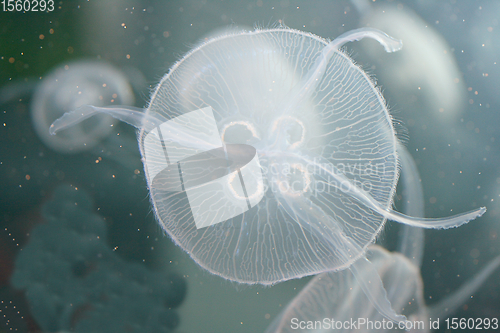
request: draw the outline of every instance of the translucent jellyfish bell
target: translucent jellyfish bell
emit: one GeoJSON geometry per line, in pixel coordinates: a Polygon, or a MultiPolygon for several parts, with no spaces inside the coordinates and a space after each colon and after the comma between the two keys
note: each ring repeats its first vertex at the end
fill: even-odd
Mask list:
{"type": "Polygon", "coordinates": [[[484,208],[448,218],[428,219],[407,216],[391,209],[399,174],[396,135],[384,99],[371,79],[340,48],[347,42],[369,37],[379,41],[388,53],[399,50],[403,44],[378,30],[365,28],[347,32],[330,42],[309,33],[283,28],[224,35],[211,39],[194,49],[171,68],[158,85],[145,113],[130,108],[85,106],[66,114],[51,125],[51,134],[99,113],[106,113],[139,128],[138,138],[154,210],[160,225],[198,264],[215,274],[237,282],[269,284],[328,271],[350,268],[364,292],[383,316],[397,322],[406,320],[392,310],[376,270],[365,257],[365,250],[375,239],[388,219],[414,226],[428,228],[447,228],[459,226],[483,214],[484,208]]]}
{"type": "Polygon", "coordinates": [[[76,61],[58,67],[45,76],[36,89],[31,104],[32,124],[38,136],[44,144],[56,151],[64,153],[74,153],[93,148],[96,144],[110,133],[116,120],[108,115],[101,114],[94,118],[83,121],[70,129],[61,131],[57,136],[51,136],[46,129],[57,119],[65,113],[87,104],[102,106],[111,104],[130,105],[134,103],[134,94],[126,76],[112,66],[104,62],[96,61],[76,61]]]}

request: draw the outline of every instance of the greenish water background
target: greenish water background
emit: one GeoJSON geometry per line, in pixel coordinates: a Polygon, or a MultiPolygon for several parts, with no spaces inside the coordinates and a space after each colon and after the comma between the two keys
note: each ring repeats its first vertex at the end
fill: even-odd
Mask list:
{"type": "MultiPolygon", "coordinates": [[[[441,231],[426,231],[426,247],[422,269],[426,300],[430,305],[453,291],[500,252],[498,223],[500,192],[498,125],[500,103],[495,89],[500,83],[495,63],[498,52],[494,42],[500,40],[500,31],[493,13],[500,13],[500,8],[495,1],[460,2],[388,1],[387,5],[411,7],[447,40],[466,84],[464,112],[452,119],[443,120],[421,102],[425,95],[416,89],[413,97],[403,104],[398,98],[399,91],[389,88],[381,81],[383,66],[373,67],[375,61],[355,42],[346,46],[354,59],[376,76],[395,118],[401,121],[408,131],[407,145],[418,165],[425,194],[425,216],[438,217],[469,210],[479,206],[488,206],[488,212],[481,218],[457,229],[441,231]],[[476,22],[478,14],[491,23],[492,31],[486,31],[476,22]]],[[[181,318],[179,332],[261,332],[308,280],[290,281],[271,288],[242,286],[227,282],[198,268],[186,254],[172,244],[157,225],[151,211],[144,177],[110,160],[96,164],[94,154],[63,155],[53,152],[39,141],[33,130],[29,113],[30,98],[28,94],[0,106],[0,178],[0,241],[13,257],[26,241],[30,228],[40,222],[40,208],[58,184],[68,183],[87,191],[95,201],[95,207],[108,223],[110,248],[118,247],[117,253],[128,260],[140,262],[154,270],[172,270],[186,277],[189,292],[179,311],[181,318]]],[[[360,16],[349,1],[194,1],[58,1],[52,13],[0,13],[0,89],[11,86],[13,82],[37,80],[61,62],[79,59],[104,59],[119,68],[135,67],[143,73],[148,83],[138,95],[136,105],[142,107],[147,103],[149,92],[174,63],[212,31],[223,28],[240,29],[270,26],[280,21],[292,28],[308,31],[331,40],[345,31],[358,27],[360,16]]],[[[500,316],[499,283],[491,278],[455,316],[469,318],[500,316]]],[[[124,137],[123,146],[140,158],[137,147],[124,140],[135,136],[133,129],[120,125],[115,129],[124,137]]],[[[390,222],[380,238],[389,248],[393,248],[399,227],[390,222]]],[[[20,320],[11,317],[11,323],[19,323],[19,330],[26,329],[20,320]]],[[[8,285],[3,285],[1,294],[6,299],[8,285]]],[[[29,312],[25,306],[19,304],[20,311],[29,312]]]]}

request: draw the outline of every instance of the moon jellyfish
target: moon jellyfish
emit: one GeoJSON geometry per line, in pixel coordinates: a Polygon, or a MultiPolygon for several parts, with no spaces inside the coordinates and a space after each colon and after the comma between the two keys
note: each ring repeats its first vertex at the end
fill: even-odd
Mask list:
{"type": "Polygon", "coordinates": [[[323,273],[317,276],[307,284],[303,290],[295,297],[269,327],[265,332],[296,332],[299,328],[301,332],[323,332],[332,329],[347,332],[353,331],[358,332],[387,332],[408,330],[413,331],[430,332],[429,321],[443,320],[453,314],[481,285],[500,265],[500,256],[495,258],[470,280],[449,296],[431,306],[426,306],[423,293],[423,283],[418,266],[413,265],[408,258],[397,252],[392,253],[376,245],[372,245],[369,249],[371,262],[376,267],[386,289],[388,297],[394,309],[401,312],[408,317],[408,322],[397,324],[386,321],[368,300],[352,275],[347,271],[323,273]]]}
{"type": "Polygon", "coordinates": [[[52,134],[99,113],[109,114],[138,128],[138,139],[153,207],[160,225],[197,263],[214,274],[237,282],[271,284],[308,275],[349,268],[357,278],[360,287],[383,316],[397,322],[406,320],[392,309],[375,269],[365,257],[365,249],[373,243],[388,219],[422,228],[444,228],[457,227],[483,214],[485,207],[447,218],[421,218],[407,216],[391,209],[399,174],[395,131],[383,97],[370,78],[341,48],[345,43],[367,37],[377,40],[389,52],[400,50],[402,43],[375,29],[365,28],[347,32],[331,42],[308,33],[285,28],[228,34],[208,40],[194,49],[172,67],[159,83],[145,112],[129,108],[85,106],[66,114],[51,125],[52,134]]]}
{"type": "Polygon", "coordinates": [[[31,104],[31,113],[33,126],[38,136],[44,144],[56,151],[64,153],[75,153],[90,149],[97,145],[101,139],[109,135],[113,128],[114,118],[104,114],[82,122],[68,130],[61,131],[60,135],[52,136],[46,131],[53,121],[60,117],[65,113],[87,104],[102,106],[110,104],[129,105],[134,103],[134,94],[126,76],[107,63],[96,61],[76,61],[58,67],[48,74],[36,88],[31,104]]]}

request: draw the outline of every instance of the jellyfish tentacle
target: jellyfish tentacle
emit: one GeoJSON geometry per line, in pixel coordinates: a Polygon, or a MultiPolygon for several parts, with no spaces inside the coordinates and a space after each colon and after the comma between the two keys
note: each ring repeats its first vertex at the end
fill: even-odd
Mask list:
{"type": "MultiPolygon", "coordinates": [[[[416,227],[435,229],[446,229],[460,226],[467,223],[472,220],[483,215],[486,211],[486,207],[481,207],[471,211],[449,217],[437,218],[422,218],[409,216],[385,207],[373,198],[369,193],[353,184],[334,164],[330,163],[321,157],[317,156],[312,159],[294,152],[274,152],[271,154],[299,158],[307,165],[313,166],[314,170],[318,170],[333,178],[338,183],[333,183],[324,177],[324,182],[330,186],[338,188],[346,194],[351,196],[367,207],[372,209],[379,214],[386,218],[397,222],[416,227]]],[[[321,175],[315,174],[316,178],[321,175]]]]}

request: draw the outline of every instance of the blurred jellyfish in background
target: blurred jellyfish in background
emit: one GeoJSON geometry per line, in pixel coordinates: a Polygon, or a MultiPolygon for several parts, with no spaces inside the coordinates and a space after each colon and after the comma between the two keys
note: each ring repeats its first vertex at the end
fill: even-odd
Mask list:
{"type": "Polygon", "coordinates": [[[48,75],[44,77],[35,91],[31,104],[31,114],[33,127],[43,143],[53,150],[64,153],[75,153],[93,148],[104,138],[110,134],[116,121],[108,116],[100,115],[94,119],[90,119],[81,123],[70,130],[62,132],[60,137],[49,135],[48,128],[52,122],[66,112],[77,108],[83,105],[96,103],[101,106],[110,104],[123,105],[133,105],[135,100],[134,94],[126,76],[121,72],[107,63],[95,61],[79,61],[62,65],[51,71],[48,75]]]}
{"type": "MultiPolygon", "coordinates": [[[[390,332],[395,331],[406,332],[403,325],[399,331],[397,325],[385,320],[371,304],[361,290],[353,276],[347,271],[340,271],[321,274],[315,277],[272,323],[266,332],[270,333],[299,331],[304,332],[322,332],[335,329],[344,332],[390,332]],[[354,320],[356,326],[350,326],[354,320]]],[[[380,246],[374,245],[370,247],[370,261],[375,265],[387,291],[390,302],[397,312],[406,315],[409,321],[405,324],[410,332],[428,332],[433,328],[443,327],[443,321],[472,296],[475,291],[500,265],[500,256],[494,259],[471,280],[464,284],[461,288],[438,303],[430,307],[425,306],[423,291],[424,286],[420,274],[420,268],[414,265],[402,254],[395,252],[389,252],[380,246]],[[439,319],[440,324],[430,327],[430,322],[434,322],[439,319]]],[[[490,322],[487,327],[492,328],[494,323],[490,322]]]]}
{"type": "MultiPolygon", "coordinates": [[[[403,205],[403,211],[407,214],[418,217],[424,217],[425,213],[424,194],[419,171],[417,166],[409,151],[399,140],[397,143],[397,150],[401,172],[400,179],[403,187],[402,196],[404,198],[403,205]]],[[[420,267],[423,259],[425,239],[424,229],[407,226],[403,226],[401,231],[398,243],[398,251],[406,256],[415,266],[420,267]]]]}
{"type": "Polygon", "coordinates": [[[143,91],[145,84],[145,78],[137,68],[127,67],[123,70],[119,70],[107,62],[95,60],[79,60],[60,65],[51,71],[38,82],[33,79],[15,83],[9,85],[0,92],[4,102],[22,97],[34,90],[30,103],[32,126],[39,139],[49,148],[59,153],[68,154],[74,154],[89,151],[95,155],[104,156],[131,170],[140,169],[141,165],[138,161],[138,150],[135,138],[122,137],[117,139],[117,133],[112,134],[116,120],[109,116],[101,115],[83,122],[69,130],[62,132],[60,136],[49,135],[48,129],[51,123],[65,113],[86,104],[99,105],[134,105],[135,101],[134,91],[143,91]]]}
{"type": "Polygon", "coordinates": [[[11,82],[5,86],[0,89],[0,105],[2,105],[9,102],[23,97],[33,92],[37,85],[38,81],[32,78],[30,79],[26,78],[24,79],[16,80],[15,82],[11,82]]]}
{"type": "MultiPolygon", "coordinates": [[[[395,102],[402,105],[406,105],[410,102],[415,104],[419,98],[421,106],[429,112],[445,120],[459,117],[465,105],[464,94],[466,90],[462,77],[455,60],[445,39],[416,13],[401,4],[394,6],[380,6],[372,5],[369,1],[357,0],[353,2],[362,16],[361,25],[374,27],[385,30],[389,34],[404,41],[403,51],[380,72],[385,88],[398,91],[395,102]]],[[[375,63],[382,64],[387,62],[386,58],[370,43],[364,43],[367,50],[373,58],[375,63]]]]}
{"type": "Polygon", "coordinates": [[[46,332],[64,331],[81,332],[170,332],[179,324],[179,319],[174,309],[182,303],[186,290],[186,282],[174,273],[164,274],[149,271],[144,265],[127,262],[119,257],[107,244],[107,227],[103,218],[92,212],[92,201],[85,192],[63,184],[56,190],[52,199],[43,206],[42,214],[46,223],[38,225],[31,231],[29,241],[16,258],[11,283],[15,288],[24,290],[32,314],[38,325],[46,332]]]}
{"type": "MultiPolygon", "coordinates": [[[[500,2],[490,1],[470,9],[473,14],[471,18],[473,29],[464,32],[467,42],[475,47],[471,47],[470,61],[468,65],[472,83],[470,89],[475,99],[483,103],[489,112],[481,112],[476,119],[467,120],[467,126],[475,131],[482,122],[486,121],[486,135],[484,145],[479,147],[489,162],[488,165],[494,175],[487,185],[491,209],[490,215],[496,219],[500,218],[500,175],[498,171],[499,156],[489,152],[499,152],[500,128],[499,124],[500,116],[499,110],[500,106],[500,96],[499,92],[500,82],[500,2]]],[[[491,224],[490,235],[496,238],[500,231],[500,226],[491,224]]]]}
{"type": "Polygon", "coordinates": [[[394,37],[403,41],[404,48],[391,60],[369,41],[362,44],[375,65],[384,67],[377,75],[388,90],[397,91],[394,95],[394,102],[400,105],[417,104],[430,115],[444,121],[460,117],[465,105],[466,86],[450,47],[442,36],[416,13],[403,4],[393,5],[373,5],[371,1],[365,0],[352,0],[354,5],[361,15],[360,25],[374,27],[382,30],[394,37]]]}
{"type": "Polygon", "coordinates": [[[468,41],[475,46],[471,48],[473,62],[469,65],[475,68],[479,77],[484,80],[485,84],[481,88],[481,95],[486,94],[491,97],[496,104],[500,104],[500,97],[498,93],[498,87],[500,84],[500,58],[499,54],[500,42],[500,28],[499,24],[500,18],[500,3],[496,1],[491,1],[476,7],[471,18],[473,29],[469,30],[466,36],[468,41]]]}
{"type": "Polygon", "coordinates": [[[133,67],[124,67],[121,71],[105,61],[93,60],[78,60],[65,63],[55,68],[39,80],[28,78],[10,83],[0,89],[0,106],[32,94],[30,104],[32,125],[40,140],[48,147],[57,152],[70,154],[90,150],[111,133],[116,120],[110,116],[100,115],[94,120],[83,123],[69,131],[62,132],[60,137],[55,137],[50,135],[47,130],[52,122],[66,112],[87,104],[98,105],[135,105],[135,91],[142,92],[146,85],[146,80],[140,71],[133,67]]]}

